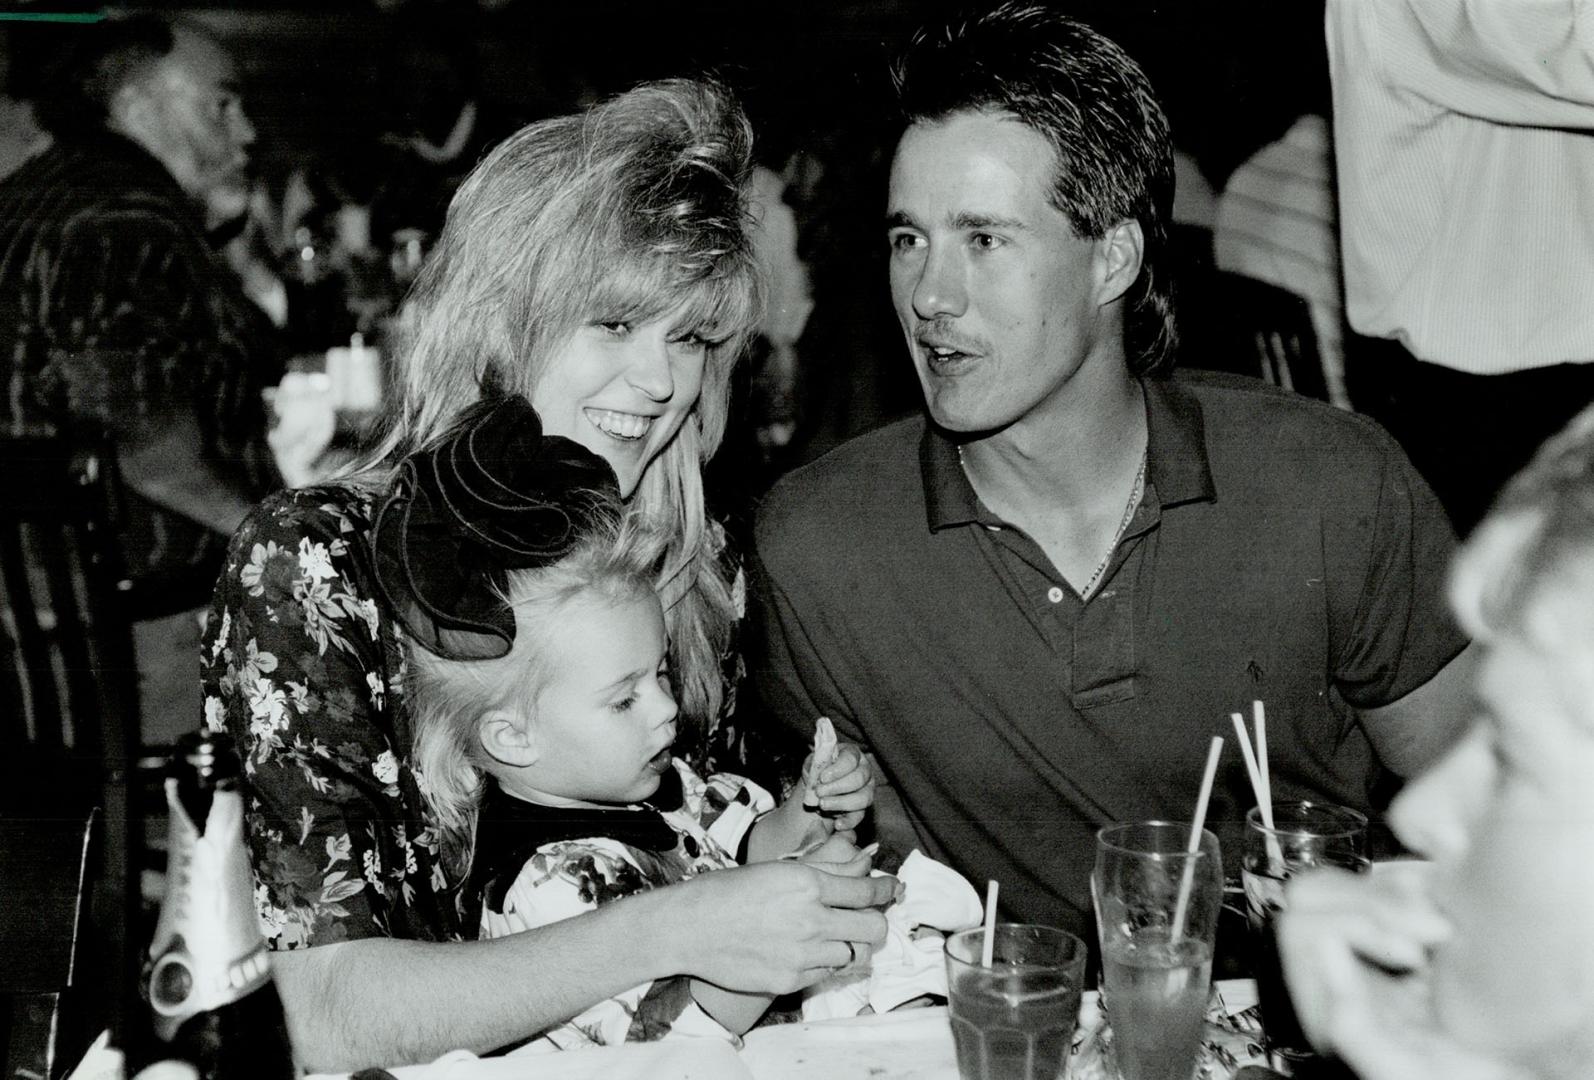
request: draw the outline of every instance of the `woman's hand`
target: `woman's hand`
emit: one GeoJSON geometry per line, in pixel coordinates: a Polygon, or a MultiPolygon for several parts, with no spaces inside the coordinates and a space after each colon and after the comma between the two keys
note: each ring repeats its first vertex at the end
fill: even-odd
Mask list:
{"type": "Polygon", "coordinates": [[[1362,1080],[1504,1080],[1522,1075],[1509,1066],[1477,1056],[1440,1028],[1432,1009],[1427,976],[1428,951],[1449,936],[1449,925],[1426,898],[1418,868],[1393,867],[1370,875],[1356,875],[1332,868],[1299,875],[1287,887],[1285,911],[1278,916],[1277,929],[1281,958],[1297,1015],[1313,1045],[1342,1057],[1362,1080]]]}
{"type": "Polygon", "coordinates": [[[702,874],[684,883],[649,894],[672,904],[664,931],[672,935],[678,970],[730,989],[782,994],[809,986],[867,952],[886,938],[886,920],[879,909],[895,898],[898,880],[889,876],[841,876],[788,860],[702,874]]]}

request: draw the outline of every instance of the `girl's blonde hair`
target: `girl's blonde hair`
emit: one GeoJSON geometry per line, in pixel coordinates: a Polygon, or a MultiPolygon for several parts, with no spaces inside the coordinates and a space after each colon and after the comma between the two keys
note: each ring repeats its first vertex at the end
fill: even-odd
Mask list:
{"type": "Polygon", "coordinates": [[[531,721],[533,704],[548,680],[548,646],[571,602],[579,599],[615,605],[641,600],[655,600],[656,542],[634,518],[617,514],[602,517],[565,557],[543,568],[509,571],[499,597],[515,614],[516,635],[509,653],[496,659],[448,660],[420,648],[412,651],[408,698],[413,727],[413,764],[428,794],[436,817],[445,864],[462,880],[469,871],[477,812],[488,762],[477,733],[481,716],[495,709],[515,710],[531,721]]]}
{"type": "Polygon", "coordinates": [[[385,488],[403,457],[429,444],[489,387],[531,398],[548,360],[581,326],[601,322],[644,322],[680,311],[684,327],[710,341],[700,396],[677,435],[645,471],[626,512],[647,527],[639,533],[655,566],[654,584],[665,607],[684,723],[712,724],[723,703],[722,665],[735,621],[731,578],[703,500],[702,467],[718,446],[726,423],[732,366],[753,333],[761,304],[760,284],[752,254],[745,189],[751,172],[751,128],[731,93],[709,81],[669,80],[643,84],[583,113],[530,124],[493,149],[462,184],[451,203],[444,227],[399,316],[387,419],[374,450],[344,476],[348,483],[385,488]]]}

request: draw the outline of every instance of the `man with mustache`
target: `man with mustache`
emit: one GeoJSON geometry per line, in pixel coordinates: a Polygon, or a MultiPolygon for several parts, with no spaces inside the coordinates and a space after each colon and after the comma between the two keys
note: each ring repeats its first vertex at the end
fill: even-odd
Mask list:
{"type": "Polygon", "coordinates": [[[72,437],[111,439],[126,490],[120,545],[135,586],[136,644],[147,715],[169,702],[176,731],[191,727],[196,698],[197,608],[206,600],[230,534],[255,500],[280,482],[267,441],[261,390],[282,374],[273,328],[211,246],[205,227],[207,211],[240,204],[247,194],[249,150],[256,133],[243,107],[234,62],[216,39],[196,24],[131,15],[77,28],[36,105],[54,145],[0,183],[0,369],[6,388],[0,419],[14,431],[57,431],[72,437]]]}
{"type": "MultiPolygon", "coordinates": [[[[763,505],[757,529],[759,619],[751,658],[764,702],[786,723],[804,729],[822,714],[875,754],[902,812],[893,817],[881,792],[878,831],[904,851],[915,843],[977,881],[1000,880],[1004,915],[1082,930],[1089,926],[1092,832],[1106,821],[1189,817],[1210,736],[1230,732],[1229,713],[1267,702],[1274,795],[1370,807],[1391,778],[1425,765],[1447,746],[1464,638],[1444,614],[1439,581],[1454,541],[1442,510],[1397,446],[1371,422],[1245,378],[1170,373],[1175,345],[1165,251],[1173,182],[1168,124],[1143,72],[1119,47],[1083,24],[1038,5],[1007,4],[987,14],[919,33],[895,71],[904,128],[893,159],[886,210],[892,295],[928,413],[865,435],[783,480],[763,505]]],[[[1235,755],[1221,774],[1208,817],[1229,837],[1253,799],[1235,755]]]]}

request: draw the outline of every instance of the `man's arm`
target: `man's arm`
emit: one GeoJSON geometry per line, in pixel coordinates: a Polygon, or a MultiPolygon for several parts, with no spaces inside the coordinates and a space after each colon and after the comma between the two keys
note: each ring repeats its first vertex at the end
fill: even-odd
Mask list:
{"type": "Polygon", "coordinates": [[[1359,719],[1381,761],[1401,777],[1414,776],[1442,756],[1467,730],[1471,722],[1471,701],[1474,672],[1480,653],[1479,647],[1473,643],[1451,660],[1424,684],[1396,701],[1380,707],[1358,711],[1359,719]]]}
{"type": "Polygon", "coordinates": [[[484,1052],[532,1035],[605,998],[652,979],[685,973],[733,989],[778,994],[808,986],[850,960],[849,941],[873,944],[885,939],[885,918],[875,909],[893,899],[897,879],[889,877],[841,877],[787,861],[705,874],[678,885],[633,896],[591,912],[530,931],[487,941],[439,944],[387,939],[365,939],[272,954],[274,968],[299,1063],[310,1071],[344,1071],[376,1064],[427,1062],[455,1047],[484,1052]]]}
{"type": "Polygon", "coordinates": [[[155,504],[227,536],[231,535],[243,520],[252,504],[237,484],[217,471],[205,452],[197,421],[191,413],[178,412],[137,438],[122,438],[118,443],[118,464],[123,481],[134,491],[155,504]]]}

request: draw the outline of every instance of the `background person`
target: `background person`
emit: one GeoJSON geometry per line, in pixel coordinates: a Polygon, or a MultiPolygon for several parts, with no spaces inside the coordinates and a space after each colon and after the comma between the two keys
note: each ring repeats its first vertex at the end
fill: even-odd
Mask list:
{"type": "MultiPolygon", "coordinates": [[[[778,483],[757,522],[759,637],[751,662],[764,700],[783,722],[805,732],[821,714],[878,757],[884,781],[875,816],[898,848],[919,845],[972,880],[1001,880],[1004,912],[1088,934],[1093,833],[1102,823],[1186,815],[1212,735],[1228,733],[1228,714],[1261,697],[1268,705],[1275,791],[1366,808],[1389,776],[1419,769],[1449,745],[1453,662],[1466,643],[1440,607],[1439,573],[1453,541],[1442,511],[1396,445],[1367,420],[1249,379],[1202,374],[1168,377],[1175,339],[1164,259],[1173,179],[1167,122],[1143,72],[1115,43],[1042,5],[1011,5],[917,35],[897,70],[906,129],[896,147],[887,200],[891,295],[928,413],[860,437],[778,483]],[[887,812],[894,792],[904,810],[893,827],[887,812]]],[[[1221,775],[1210,818],[1238,823],[1252,799],[1238,761],[1221,775]]]]}
{"type": "Polygon", "coordinates": [[[194,704],[193,659],[199,636],[196,614],[216,576],[227,539],[254,500],[281,483],[269,446],[261,390],[281,376],[272,329],[207,241],[205,210],[228,189],[243,189],[255,132],[244,108],[232,58],[198,25],[136,16],[80,28],[51,85],[37,96],[37,112],[54,143],[0,183],[0,371],[8,387],[0,417],[13,430],[50,430],[89,440],[110,436],[126,491],[119,541],[136,592],[131,598],[145,718],[166,717],[166,731],[146,721],[144,737],[174,736],[189,724],[194,704]]]}
{"type": "Polygon", "coordinates": [[[1283,962],[1299,1017],[1316,1044],[1344,1058],[1364,1080],[1569,1080],[1589,1076],[1594,1050],[1594,868],[1587,856],[1594,846],[1594,690],[1594,410],[1585,410],[1516,477],[1456,557],[1449,592],[1458,617],[1481,647],[1471,731],[1452,751],[1410,784],[1389,810],[1396,833],[1413,851],[1433,861],[1425,873],[1376,872],[1364,878],[1324,870],[1293,880],[1279,931],[1283,962]]]}
{"type": "Polygon", "coordinates": [[[1329,0],[1326,7],[1347,317],[1359,338],[1347,344],[1348,387],[1354,406],[1378,419],[1398,438],[1464,535],[1478,521],[1505,480],[1525,464],[1539,444],[1594,398],[1594,237],[1583,227],[1594,162],[1594,13],[1577,4],[1501,4],[1486,0],[1329,0]]]}
{"type": "MultiPolygon", "coordinates": [[[[672,81],[644,85],[581,114],[531,124],[491,151],[456,193],[444,229],[400,316],[394,400],[372,461],[337,484],[277,495],[256,508],[234,537],[203,650],[206,722],[227,727],[244,749],[251,811],[246,822],[262,916],[297,1053],[314,1072],[430,1059],[455,1046],[484,1051],[526,1039],[602,1000],[649,980],[686,973],[735,990],[776,993],[812,984],[884,934],[891,879],[845,878],[786,861],[725,871],[617,901],[589,914],[493,941],[473,942],[476,899],[440,857],[439,817],[412,753],[414,726],[406,685],[414,647],[394,597],[381,588],[374,536],[378,501],[400,477],[402,462],[438,441],[484,395],[522,395],[534,405],[544,432],[573,440],[606,461],[629,515],[648,528],[683,729],[711,731],[724,709],[738,587],[718,529],[704,513],[700,471],[723,431],[730,369],[756,320],[758,289],[744,218],[751,131],[736,102],[711,83],[672,81]]],[[[455,559],[428,563],[467,602],[471,577],[487,564],[479,538],[494,527],[495,500],[439,508],[436,526],[458,546],[455,559]]],[[[468,603],[441,622],[444,630],[472,618],[468,603]]]]}

